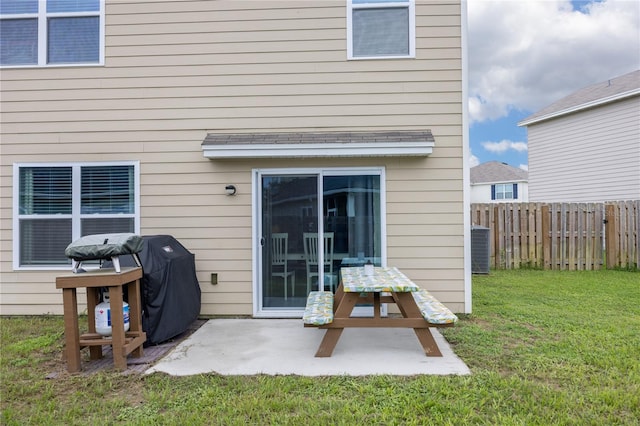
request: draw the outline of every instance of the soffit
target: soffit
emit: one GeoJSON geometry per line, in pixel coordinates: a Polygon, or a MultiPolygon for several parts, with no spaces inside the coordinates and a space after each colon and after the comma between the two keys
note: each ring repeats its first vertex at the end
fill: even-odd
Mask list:
{"type": "Polygon", "coordinates": [[[426,156],[431,155],[435,142],[434,138],[430,130],[418,131],[372,132],[320,132],[268,133],[244,133],[238,134],[216,133],[209,133],[202,143],[202,149],[205,157],[211,159],[256,158],[301,158],[324,157],[375,157],[398,156],[426,156]]]}

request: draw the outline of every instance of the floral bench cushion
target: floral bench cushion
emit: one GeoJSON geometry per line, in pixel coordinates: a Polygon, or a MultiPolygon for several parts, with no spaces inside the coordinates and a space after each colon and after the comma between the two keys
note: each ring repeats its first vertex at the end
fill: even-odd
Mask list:
{"type": "Polygon", "coordinates": [[[456,315],[434,297],[425,289],[420,289],[420,290],[412,293],[413,296],[423,316],[429,323],[436,324],[448,324],[457,322],[458,319],[456,315]]]}
{"type": "Polygon", "coordinates": [[[305,310],[303,316],[303,320],[304,324],[317,326],[331,323],[333,320],[333,307],[334,297],[333,293],[326,291],[313,291],[309,293],[305,310]]]}

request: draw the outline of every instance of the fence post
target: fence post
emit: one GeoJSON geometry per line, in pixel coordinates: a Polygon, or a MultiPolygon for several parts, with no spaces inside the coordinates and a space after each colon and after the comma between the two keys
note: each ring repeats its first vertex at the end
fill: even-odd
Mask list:
{"type": "Polygon", "coordinates": [[[494,212],[495,234],[494,233],[495,239],[494,243],[495,255],[495,267],[498,269],[503,269],[505,268],[503,260],[503,243],[504,227],[502,218],[500,216],[500,211],[497,204],[493,208],[494,212]]]}
{"type": "Polygon", "coordinates": [[[511,235],[512,253],[512,269],[519,269],[521,260],[521,242],[523,229],[520,225],[520,215],[522,214],[521,207],[522,204],[516,203],[509,203],[509,209],[511,213],[512,231],[511,235]]]}
{"type": "Polygon", "coordinates": [[[618,234],[616,231],[617,225],[616,204],[605,204],[605,231],[606,265],[608,269],[614,268],[618,266],[617,256],[618,258],[618,234]]]}
{"type": "Polygon", "coordinates": [[[549,207],[547,204],[543,204],[541,208],[542,213],[541,217],[542,227],[541,237],[542,243],[542,260],[541,264],[544,269],[551,269],[551,249],[550,226],[550,216],[549,207]]]}
{"type": "Polygon", "coordinates": [[[487,214],[487,222],[486,226],[490,228],[491,237],[490,244],[490,264],[492,269],[498,269],[498,262],[496,256],[496,252],[497,232],[495,214],[494,208],[493,208],[488,205],[486,206],[487,214]]]}
{"type": "Polygon", "coordinates": [[[605,267],[606,262],[604,249],[605,237],[605,204],[597,204],[594,210],[594,231],[595,233],[593,245],[593,256],[594,270],[598,270],[605,267]]]}
{"type": "Polygon", "coordinates": [[[566,221],[567,225],[566,231],[567,237],[567,252],[568,270],[574,270],[578,269],[576,266],[578,262],[576,251],[576,241],[577,237],[576,232],[576,227],[578,204],[569,204],[567,211],[567,216],[564,220],[566,221]]]}
{"type": "Polygon", "coordinates": [[[616,228],[620,239],[619,243],[618,266],[632,270],[640,267],[638,260],[639,257],[638,252],[640,249],[640,238],[638,234],[640,225],[640,218],[638,208],[640,205],[640,200],[634,201],[617,202],[618,212],[616,216],[617,224],[616,228]]]}
{"type": "Polygon", "coordinates": [[[637,200],[632,203],[634,211],[635,223],[635,234],[634,232],[635,240],[635,255],[634,259],[635,263],[635,268],[640,270],[640,200],[637,200]]]}

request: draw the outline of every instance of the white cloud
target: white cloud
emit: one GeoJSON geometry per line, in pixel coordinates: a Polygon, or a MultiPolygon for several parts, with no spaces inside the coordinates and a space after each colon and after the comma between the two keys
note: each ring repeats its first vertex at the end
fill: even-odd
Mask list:
{"type": "Polygon", "coordinates": [[[587,4],[581,11],[573,9],[570,2],[565,0],[468,0],[469,55],[469,112],[472,123],[497,119],[506,115],[513,109],[534,112],[582,87],[625,74],[640,67],[640,6],[637,0],[608,0],[587,4]]]}
{"type": "Polygon", "coordinates": [[[481,144],[485,150],[497,154],[501,154],[511,150],[519,152],[524,152],[528,150],[528,145],[524,142],[516,142],[508,140],[503,140],[499,142],[482,142],[481,144]]]}
{"type": "Polygon", "coordinates": [[[471,153],[470,152],[469,161],[469,167],[474,167],[480,164],[479,158],[471,153]]]}
{"type": "Polygon", "coordinates": [[[520,163],[519,168],[523,170],[528,171],[528,164],[521,164],[520,163]]]}

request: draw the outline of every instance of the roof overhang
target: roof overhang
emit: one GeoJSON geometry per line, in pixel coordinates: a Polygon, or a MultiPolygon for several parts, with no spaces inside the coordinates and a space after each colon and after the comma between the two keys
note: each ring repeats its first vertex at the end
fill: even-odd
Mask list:
{"type": "Polygon", "coordinates": [[[546,114],[537,115],[535,114],[529,118],[528,118],[517,123],[517,126],[524,127],[561,116],[588,109],[625,99],[631,97],[640,95],[640,88],[634,89],[613,95],[597,99],[577,105],[567,108],[562,109],[546,114]]]}
{"type": "Polygon", "coordinates": [[[348,157],[423,157],[428,156],[432,153],[435,142],[430,131],[417,132],[409,131],[407,132],[362,132],[340,133],[284,133],[262,134],[208,134],[202,144],[203,156],[210,159],[276,158],[325,158],[348,157]]]}
{"type": "Polygon", "coordinates": [[[473,186],[486,185],[503,184],[524,183],[528,183],[528,180],[524,179],[515,179],[511,180],[492,181],[480,182],[471,182],[470,185],[473,186]]]}

